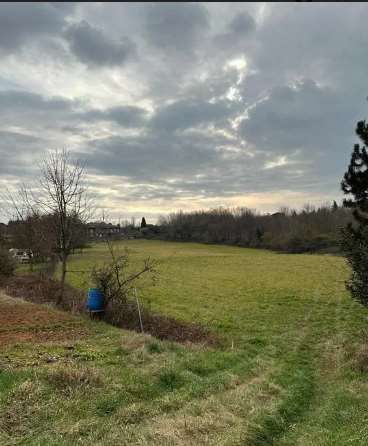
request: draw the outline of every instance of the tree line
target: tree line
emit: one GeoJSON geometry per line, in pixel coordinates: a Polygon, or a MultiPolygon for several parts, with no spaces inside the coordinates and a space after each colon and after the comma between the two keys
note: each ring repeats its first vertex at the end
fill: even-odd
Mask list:
{"type": "Polygon", "coordinates": [[[261,248],[298,253],[324,250],[329,251],[338,251],[341,234],[341,229],[353,220],[352,214],[350,210],[335,203],[318,207],[307,205],[300,211],[284,208],[273,214],[261,214],[247,208],[226,209],[222,208],[189,212],[181,212],[173,213],[160,219],[160,237],[170,240],[203,242],[208,243],[219,243],[239,246],[261,248]]]}

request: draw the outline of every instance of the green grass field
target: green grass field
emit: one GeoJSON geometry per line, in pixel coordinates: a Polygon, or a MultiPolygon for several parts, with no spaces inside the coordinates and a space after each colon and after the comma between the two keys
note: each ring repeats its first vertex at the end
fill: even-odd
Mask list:
{"type": "MultiPolygon", "coordinates": [[[[54,445],[200,445],[361,446],[368,445],[368,352],[367,341],[368,311],[353,301],[343,287],[348,274],[344,259],[327,255],[291,255],[234,247],[138,240],[124,243],[130,250],[133,264],[148,256],[159,260],[159,280],[155,285],[141,283],[140,297],[151,309],[180,319],[206,325],[224,339],[224,348],[212,349],[197,345],[183,346],[120,330],[105,324],[82,320],[89,334],[74,341],[72,355],[68,349],[69,341],[10,344],[0,349],[0,444],[54,445]],[[46,353],[59,359],[53,363],[39,361],[33,366],[34,357],[46,353]]],[[[88,269],[107,258],[105,245],[97,244],[80,255],[72,256],[70,270],[88,269]]],[[[87,276],[71,273],[68,280],[74,285],[85,289],[89,286],[87,276]]]]}

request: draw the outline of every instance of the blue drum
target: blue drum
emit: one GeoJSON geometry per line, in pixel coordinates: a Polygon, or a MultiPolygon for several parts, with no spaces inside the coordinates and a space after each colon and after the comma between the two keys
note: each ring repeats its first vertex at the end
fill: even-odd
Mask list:
{"type": "Polygon", "coordinates": [[[87,308],[89,311],[94,312],[104,311],[104,298],[103,294],[100,289],[96,288],[90,288],[88,291],[87,308]]]}

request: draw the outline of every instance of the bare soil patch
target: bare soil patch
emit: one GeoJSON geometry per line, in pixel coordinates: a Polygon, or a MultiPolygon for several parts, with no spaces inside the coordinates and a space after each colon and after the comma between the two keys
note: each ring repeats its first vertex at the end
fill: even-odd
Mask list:
{"type": "Polygon", "coordinates": [[[21,342],[42,342],[59,341],[78,338],[86,333],[86,329],[79,320],[67,313],[32,304],[27,302],[19,301],[0,293],[0,346],[10,344],[21,342]]]}

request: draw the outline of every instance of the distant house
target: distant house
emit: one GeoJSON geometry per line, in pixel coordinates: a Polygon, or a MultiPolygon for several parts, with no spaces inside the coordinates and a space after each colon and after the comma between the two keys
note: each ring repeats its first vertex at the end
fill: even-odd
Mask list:
{"type": "Polygon", "coordinates": [[[100,222],[92,222],[87,224],[87,229],[89,238],[94,239],[102,239],[111,237],[119,235],[121,231],[121,228],[119,224],[118,225],[114,225],[110,223],[100,222]]]}
{"type": "Polygon", "coordinates": [[[283,216],[281,217],[285,216],[285,213],[281,212],[276,212],[272,214],[271,213],[271,217],[279,217],[283,216]]]}

